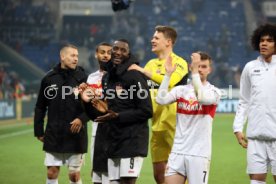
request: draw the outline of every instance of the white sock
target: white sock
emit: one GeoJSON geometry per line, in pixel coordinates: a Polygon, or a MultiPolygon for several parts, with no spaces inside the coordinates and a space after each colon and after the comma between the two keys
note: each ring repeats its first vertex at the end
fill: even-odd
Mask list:
{"type": "Polygon", "coordinates": [[[48,179],[47,177],[46,184],[58,184],[58,179],[48,179]]]}
{"type": "Polygon", "coordinates": [[[76,182],[74,182],[70,181],[70,184],[82,184],[82,180],[81,179],[76,182]]]}
{"type": "Polygon", "coordinates": [[[109,184],[120,184],[120,180],[113,180],[109,182],[111,183],[109,184]]]}
{"type": "Polygon", "coordinates": [[[250,184],[266,184],[266,182],[254,180],[250,180],[250,184]]]}

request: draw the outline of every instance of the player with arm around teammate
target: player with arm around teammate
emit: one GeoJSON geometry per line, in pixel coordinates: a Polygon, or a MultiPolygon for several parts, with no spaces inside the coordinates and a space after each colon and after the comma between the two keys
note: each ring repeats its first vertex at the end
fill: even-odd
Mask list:
{"type": "Polygon", "coordinates": [[[170,184],[183,184],[188,178],[189,184],[207,184],[208,182],[209,169],[211,157],[211,144],[212,124],[216,109],[218,103],[221,95],[220,90],[212,85],[206,80],[211,71],[211,58],[205,53],[202,52],[192,53],[191,57],[192,61],[191,66],[192,80],[191,84],[176,86],[168,93],[168,89],[170,77],[175,70],[175,65],[173,66],[171,62],[171,58],[168,58],[165,65],[166,70],[166,74],[160,86],[156,100],[160,104],[169,104],[177,101],[177,114],[176,131],[172,150],[169,157],[165,175],[165,183],[170,184]]]}
{"type": "Polygon", "coordinates": [[[188,76],[188,67],[187,63],[184,59],[177,55],[173,52],[173,48],[176,42],[177,38],[177,33],[175,29],[169,26],[164,26],[160,25],[155,27],[155,31],[151,40],[152,50],[157,56],[157,58],[152,59],[148,62],[144,68],[137,65],[133,65],[128,69],[134,69],[139,71],[149,78],[148,83],[150,89],[152,100],[153,111],[152,124],[152,134],[150,142],[151,155],[152,159],[154,175],[155,180],[157,184],[164,184],[164,176],[165,168],[167,163],[168,157],[172,147],[175,132],[176,120],[176,103],[171,104],[167,105],[160,105],[155,102],[154,98],[156,97],[158,88],[162,81],[164,77],[165,73],[165,69],[164,64],[168,56],[172,57],[173,64],[176,64],[176,69],[171,78],[169,85],[170,88],[180,84],[186,84],[188,76]]]}
{"type": "MultiPolygon", "coordinates": [[[[90,106],[89,117],[102,124],[107,124],[108,130],[106,128],[107,136],[107,145],[105,151],[108,157],[108,176],[111,184],[119,183],[130,184],[135,184],[141,170],[144,157],[146,157],[148,152],[148,139],[149,135],[148,120],[152,115],[152,110],[151,101],[145,77],[140,72],[127,70],[132,63],[139,63],[134,56],[130,53],[130,47],[128,41],[124,39],[118,39],[113,43],[112,50],[112,58],[106,74],[103,77],[102,81],[104,98],[105,98],[108,105],[108,111],[101,115],[97,115],[91,104],[85,105],[88,109],[90,106]]],[[[82,98],[89,101],[89,97],[84,93],[82,98]]]]}
{"type": "MultiPolygon", "coordinates": [[[[106,140],[106,136],[105,133],[107,129],[108,124],[99,124],[93,120],[91,144],[91,151],[92,169],[91,173],[93,184],[109,184],[107,165],[107,156],[104,149],[106,140]]],[[[99,66],[99,70],[89,75],[87,80],[87,84],[91,87],[95,89],[95,94],[100,98],[102,94],[102,76],[106,73],[106,69],[107,65],[111,58],[111,51],[112,47],[109,43],[103,42],[97,45],[95,54],[95,58],[97,59],[99,66]]]]}

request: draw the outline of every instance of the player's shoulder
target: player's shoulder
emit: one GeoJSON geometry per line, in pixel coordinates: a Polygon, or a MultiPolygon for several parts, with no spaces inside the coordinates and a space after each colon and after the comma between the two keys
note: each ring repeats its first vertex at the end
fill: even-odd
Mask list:
{"type": "Polygon", "coordinates": [[[244,67],[242,72],[245,73],[249,73],[247,72],[251,73],[249,72],[255,69],[253,68],[259,67],[261,63],[260,61],[261,61],[259,57],[257,59],[253,60],[250,61],[246,63],[244,67]]]}
{"type": "Polygon", "coordinates": [[[142,82],[145,83],[147,82],[146,77],[144,74],[138,71],[134,70],[129,70],[124,77],[126,80],[132,83],[142,82]]]}
{"type": "Polygon", "coordinates": [[[58,74],[57,70],[54,69],[56,68],[54,68],[50,69],[49,71],[47,71],[45,75],[42,79],[43,82],[50,80],[54,78],[56,78],[54,77],[58,74]]]}
{"type": "Polygon", "coordinates": [[[146,64],[146,65],[150,65],[155,63],[159,61],[159,59],[157,58],[153,58],[149,60],[146,64]]]}
{"type": "Polygon", "coordinates": [[[222,93],[221,89],[220,89],[214,85],[210,83],[208,83],[207,87],[211,89],[220,95],[222,95],[222,93]]]}
{"type": "Polygon", "coordinates": [[[244,65],[246,66],[244,67],[251,68],[249,67],[254,67],[260,64],[261,63],[260,60],[261,62],[260,57],[259,57],[255,59],[250,61],[244,65]]]}
{"type": "Polygon", "coordinates": [[[47,71],[44,77],[45,78],[53,75],[57,72],[53,69],[49,69],[51,70],[47,71]]]}
{"type": "Polygon", "coordinates": [[[173,61],[173,62],[185,65],[187,64],[186,60],[182,57],[174,53],[171,54],[173,61]]]}
{"type": "Polygon", "coordinates": [[[125,77],[129,79],[137,79],[145,77],[144,76],[142,73],[136,70],[129,70],[128,72],[127,70],[125,77]]]}
{"type": "Polygon", "coordinates": [[[188,90],[193,88],[192,85],[188,84],[184,85],[180,85],[173,87],[174,92],[175,91],[179,91],[183,92],[188,91],[188,90]]]}
{"type": "Polygon", "coordinates": [[[94,78],[100,76],[101,74],[99,70],[97,70],[97,71],[92,73],[88,75],[88,80],[90,78],[94,78]]]}

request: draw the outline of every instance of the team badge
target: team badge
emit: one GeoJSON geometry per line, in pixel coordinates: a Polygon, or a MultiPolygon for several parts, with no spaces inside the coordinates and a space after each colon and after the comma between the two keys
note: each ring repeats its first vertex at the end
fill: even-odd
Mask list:
{"type": "Polygon", "coordinates": [[[189,100],[188,100],[190,105],[194,104],[196,101],[196,99],[192,97],[190,97],[189,100]]]}

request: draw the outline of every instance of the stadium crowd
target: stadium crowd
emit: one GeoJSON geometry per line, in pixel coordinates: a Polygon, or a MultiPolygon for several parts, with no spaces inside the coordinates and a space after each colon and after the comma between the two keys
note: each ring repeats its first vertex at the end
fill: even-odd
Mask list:
{"type": "MultiPolygon", "coordinates": [[[[176,28],[179,34],[179,39],[176,45],[176,52],[185,58],[189,57],[189,53],[198,50],[205,50],[212,55],[217,64],[214,67],[214,73],[210,76],[216,85],[220,87],[227,87],[231,85],[238,88],[238,81],[233,77],[240,74],[239,68],[243,66],[248,59],[256,56],[250,52],[241,52],[241,50],[248,50],[248,45],[246,40],[245,21],[245,16],[242,11],[244,7],[242,1],[236,0],[218,2],[214,0],[207,1],[199,0],[184,0],[169,2],[164,0],[142,1],[134,1],[128,9],[123,11],[117,12],[112,16],[99,16],[95,19],[83,16],[78,17],[74,16],[64,16],[61,30],[58,37],[55,37],[57,31],[54,14],[48,6],[48,2],[40,3],[30,0],[13,1],[3,0],[0,4],[0,22],[1,26],[0,31],[0,37],[3,42],[11,46],[16,50],[28,58],[45,71],[49,70],[57,59],[57,57],[50,53],[57,49],[59,44],[68,41],[82,47],[87,47],[90,51],[94,50],[96,44],[103,40],[108,40],[112,41],[117,37],[121,35],[128,38],[133,48],[134,52],[141,61],[142,66],[151,58],[149,39],[150,41],[153,27],[159,24],[165,24],[176,28]],[[238,16],[231,16],[233,14],[238,16]]],[[[95,62],[93,58],[93,53],[91,52],[90,62],[91,68],[95,70],[95,62]]],[[[252,0],[252,4],[257,11],[259,7],[258,1],[252,0]]],[[[260,22],[265,21],[263,18],[260,22]]],[[[265,17],[261,15],[258,17],[265,17]]]]}
{"type": "Polygon", "coordinates": [[[1,66],[0,67],[0,100],[9,100],[13,99],[20,98],[24,95],[25,88],[23,84],[20,80],[20,78],[17,73],[13,72],[10,72],[5,69],[5,67],[1,66]]]}

